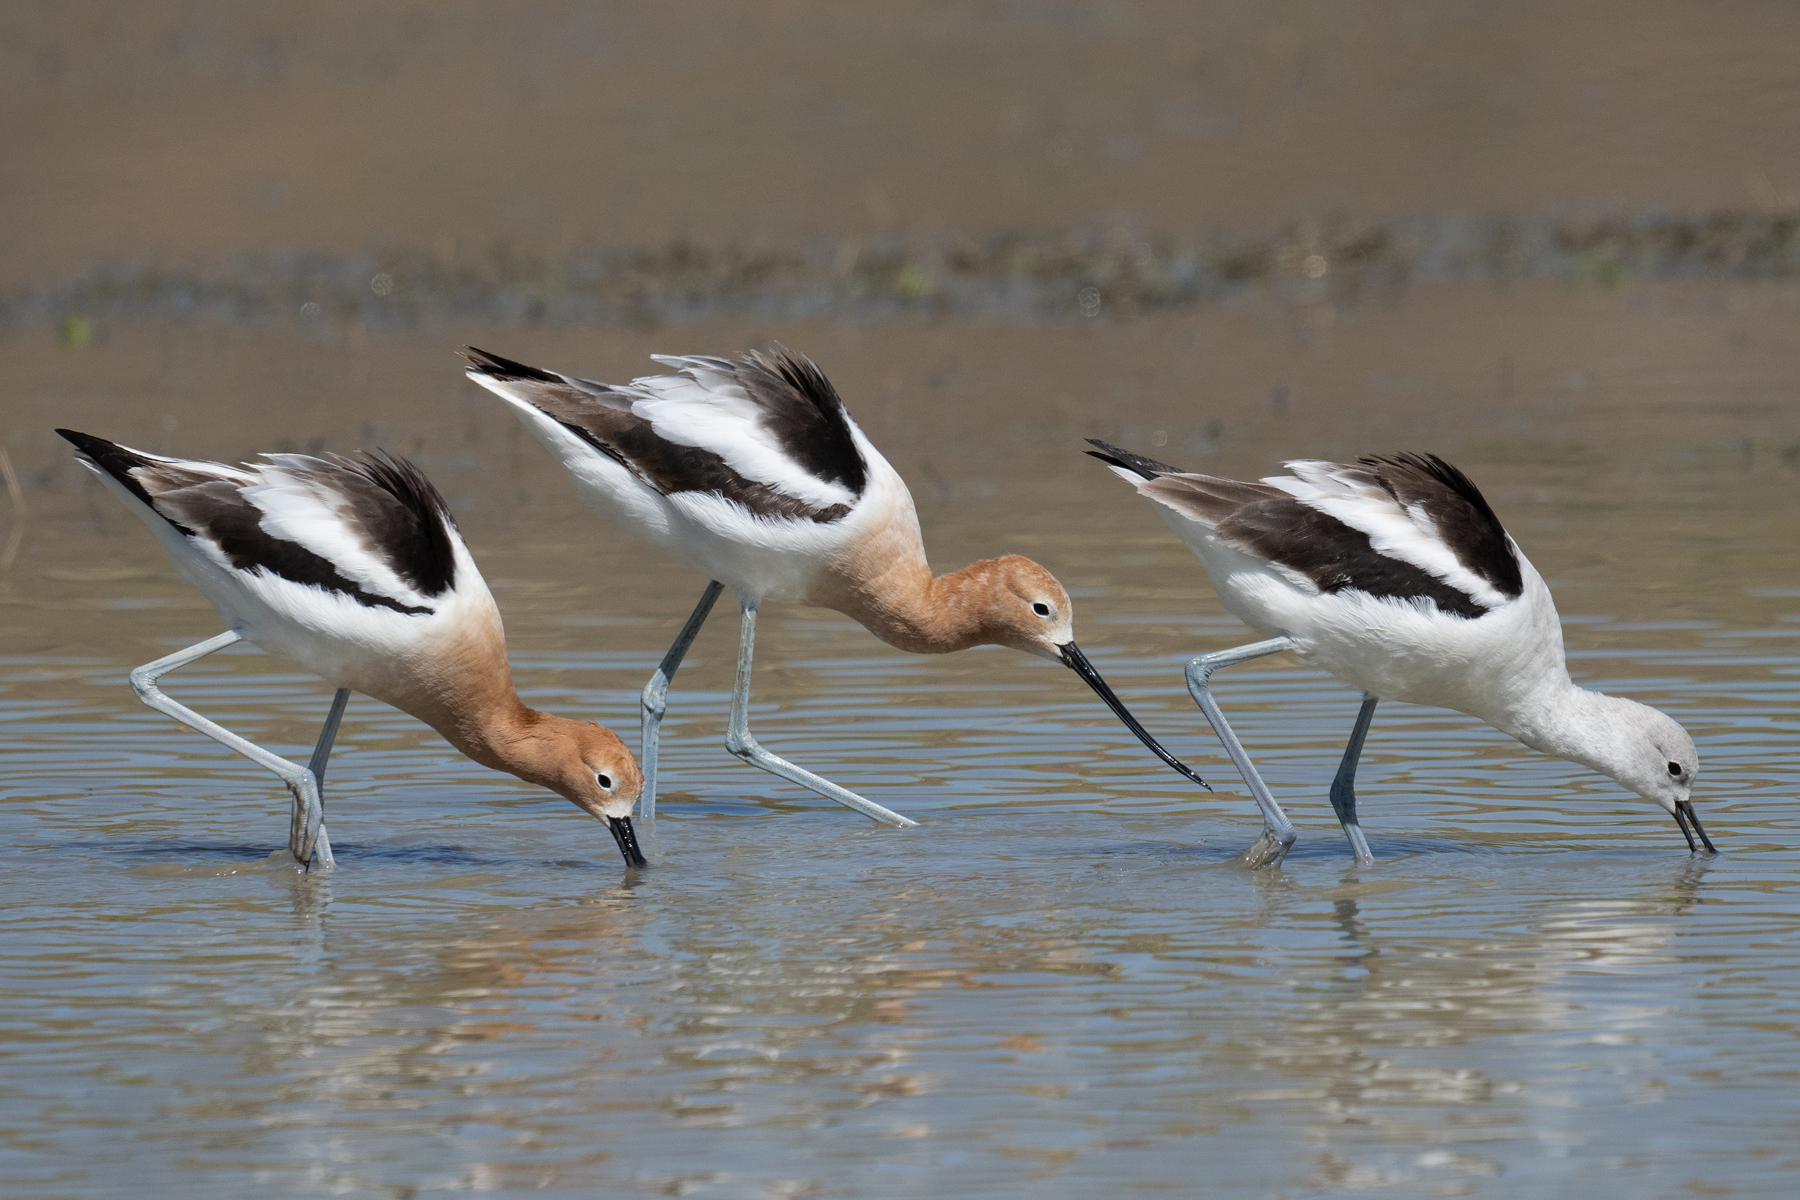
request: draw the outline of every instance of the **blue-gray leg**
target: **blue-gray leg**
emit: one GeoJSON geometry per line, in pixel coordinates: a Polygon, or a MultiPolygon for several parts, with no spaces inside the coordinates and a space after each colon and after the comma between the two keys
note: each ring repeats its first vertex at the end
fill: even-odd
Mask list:
{"type": "MultiPolygon", "coordinates": [[[[319,821],[316,836],[321,865],[329,867],[335,863],[328,837],[322,823],[322,791],[327,763],[350,695],[350,689],[338,688],[307,767],[313,776],[314,788],[319,800],[319,821]]],[[[290,828],[290,850],[298,856],[296,845],[304,845],[308,839],[304,823],[294,824],[300,818],[301,807],[296,804],[290,828]]]]}
{"type": "Polygon", "coordinates": [[[1209,676],[1218,669],[1294,648],[1292,638],[1280,637],[1265,641],[1197,657],[1186,665],[1186,678],[1190,692],[1205,714],[1251,792],[1264,817],[1265,827],[1261,835],[1240,857],[1239,861],[1252,868],[1278,866],[1297,837],[1291,821],[1272,796],[1219,707],[1209,688],[1209,676]]]}
{"type": "Polygon", "coordinates": [[[1374,861],[1357,818],[1354,778],[1364,744],[1379,698],[1366,692],[1351,735],[1330,791],[1330,799],[1358,861],[1367,865],[1374,861]]]}
{"type": "MultiPolygon", "coordinates": [[[[161,693],[156,681],[168,672],[241,640],[241,635],[232,630],[135,669],[129,674],[133,689],[143,702],[260,764],[284,780],[293,796],[289,851],[301,863],[329,868],[335,865],[324,824],[318,780],[313,769],[298,766],[229,731],[161,693]]],[[[313,758],[320,770],[329,752],[348,692],[340,690],[313,758]]]]}
{"type": "Polygon", "coordinates": [[[660,724],[665,714],[668,689],[676,672],[723,590],[723,585],[716,581],[710,581],[699,602],[642,692],[640,763],[643,779],[643,790],[639,805],[640,832],[644,841],[653,841],[655,834],[655,815],[660,724]]]}
{"type": "Polygon", "coordinates": [[[901,828],[914,827],[917,822],[865,799],[821,777],[796,766],[762,748],[750,733],[747,719],[755,633],[756,605],[741,598],[742,618],[738,664],[726,745],[731,753],[759,768],[799,784],[882,823],[901,828]]]}

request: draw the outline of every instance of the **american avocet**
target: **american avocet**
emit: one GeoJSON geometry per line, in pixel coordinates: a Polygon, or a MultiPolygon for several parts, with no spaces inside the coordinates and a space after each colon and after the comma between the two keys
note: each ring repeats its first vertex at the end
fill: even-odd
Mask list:
{"type": "Polygon", "coordinates": [[[1365,693],[1329,796],[1359,861],[1373,861],[1357,820],[1353,777],[1375,708],[1380,698],[1451,708],[1482,719],[1534,749],[1588,766],[1662,807],[1674,817],[1692,851],[1715,852],[1689,799],[1698,764],[1693,742],[1683,727],[1655,708],[1577,687],[1566,670],[1559,619],[1550,592],[1471,481],[1438,456],[1401,455],[1364,458],[1354,465],[1302,460],[1285,464],[1294,474],[1248,483],[1189,473],[1090,438],[1092,452],[1146,497],[1201,561],[1227,610],[1269,640],[1194,658],[1186,667],[1187,683],[1265,814],[1265,831],[1243,857],[1254,866],[1278,863],[1295,837],[1293,827],[1262,781],[1208,689],[1208,677],[1219,668],[1288,649],[1365,693]]]}
{"type": "Polygon", "coordinates": [[[79,449],[78,459],[158,534],[179,576],[207,596],[228,624],[228,631],[131,671],[131,685],[144,702],[244,755],[283,778],[294,797],[289,846],[297,861],[334,865],[319,794],[326,764],[350,691],[371,695],[422,720],[474,761],[550,789],[605,822],[629,866],[645,865],[629,818],[643,778],[622,741],[605,727],[541,713],[523,705],[511,681],[500,615],[441,495],[412,463],[380,453],[328,461],[296,454],[268,454],[269,463],[239,467],[146,454],[81,432],[57,431],[79,449]],[[308,767],[301,767],[254,744],[162,694],[158,677],[241,639],[319,674],[338,689],[308,767]]]}
{"type": "Polygon", "coordinates": [[[1071,600],[1051,572],[1027,558],[1008,554],[935,578],[926,560],[914,505],[903,481],[852,420],[834,388],[811,360],[782,349],[732,360],[703,356],[654,356],[676,371],[615,386],[553,373],[468,348],[468,376],[505,399],[531,432],[566,466],[585,502],[710,578],[702,599],[643,692],[644,821],[653,820],[659,727],[670,681],[724,586],[734,587],[741,610],[739,657],[726,747],[739,758],[892,826],[917,824],[763,750],[749,732],[747,717],[756,614],[765,598],[803,603],[842,611],[893,647],[916,653],[942,653],[993,643],[1056,660],[1074,669],[1149,749],[1191,781],[1205,783],[1161,747],[1115,696],[1073,641],[1071,600]]]}

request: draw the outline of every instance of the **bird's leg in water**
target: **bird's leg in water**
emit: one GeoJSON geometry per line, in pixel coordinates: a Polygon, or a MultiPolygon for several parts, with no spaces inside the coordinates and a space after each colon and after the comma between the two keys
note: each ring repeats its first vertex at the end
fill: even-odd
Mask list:
{"type": "Polygon", "coordinates": [[[1209,687],[1210,675],[1218,669],[1294,648],[1292,638],[1280,637],[1197,657],[1186,665],[1186,680],[1191,694],[1207,717],[1250,790],[1264,817],[1265,827],[1261,835],[1240,857],[1239,861],[1252,868],[1278,866],[1297,837],[1291,821],[1269,791],[1244,748],[1222,713],[1209,687]]]}

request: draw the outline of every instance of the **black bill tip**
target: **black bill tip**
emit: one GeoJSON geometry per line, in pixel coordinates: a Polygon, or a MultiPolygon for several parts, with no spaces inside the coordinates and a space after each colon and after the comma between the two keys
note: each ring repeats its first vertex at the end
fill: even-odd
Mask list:
{"type": "Polygon", "coordinates": [[[1699,852],[1694,840],[1696,835],[1708,854],[1717,854],[1718,852],[1704,830],[1691,801],[1677,801],[1675,807],[1675,815],[1678,825],[1687,841],[1691,853],[1699,852]]]}
{"type": "Polygon", "coordinates": [[[607,825],[629,867],[640,868],[647,866],[647,861],[640,849],[629,817],[611,817],[606,819],[607,825]]]}
{"type": "Polygon", "coordinates": [[[1171,768],[1208,791],[1213,789],[1190,768],[1167,752],[1129,711],[1117,697],[1073,641],[1057,647],[1063,663],[1077,673],[1105,702],[1142,743],[1171,768]]]}

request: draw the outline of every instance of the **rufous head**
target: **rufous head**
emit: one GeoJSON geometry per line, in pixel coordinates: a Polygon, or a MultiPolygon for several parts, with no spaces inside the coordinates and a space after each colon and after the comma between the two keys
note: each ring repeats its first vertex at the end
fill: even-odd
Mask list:
{"type": "Polygon", "coordinates": [[[1030,559],[1016,554],[979,562],[968,570],[981,580],[967,601],[980,610],[975,614],[983,642],[1001,645],[1060,662],[1064,659],[1061,647],[1072,642],[1072,602],[1061,584],[1047,569],[1030,559]]]}
{"type": "Polygon", "coordinates": [[[634,757],[615,733],[601,725],[539,713],[534,721],[513,740],[505,756],[504,769],[528,781],[550,789],[606,823],[628,866],[641,867],[647,863],[637,843],[629,816],[643,789],[643,775],[634,757]]]}

